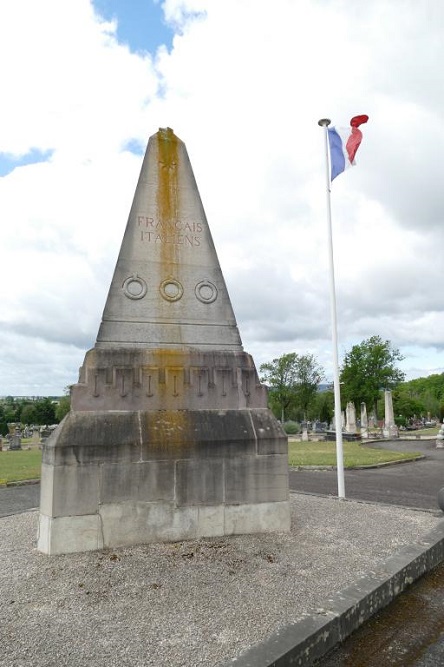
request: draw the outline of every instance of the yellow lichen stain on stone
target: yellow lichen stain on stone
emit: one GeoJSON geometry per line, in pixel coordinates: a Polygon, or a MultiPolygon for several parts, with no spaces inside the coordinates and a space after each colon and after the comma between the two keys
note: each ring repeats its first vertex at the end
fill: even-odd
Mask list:
{"type": "MultiPolygon", "coordinates": [[[[158,178],[157,201],[157,214],[161,229],[167,229],[175,225],[179,217],[178,169],[179,165],[178,139],[171,128],[161,129],[157,132],[158,152],[158,178]]],[[[162,243],[159,245],[161,254],[161,262],[166,275],[175,274],[174,266],[178,264],[177,249],[176,243],[162,243]]]]}
{"type": "Polygon", "coordinates": [[[184,351],[177,349],[169,349],[161,348],[154,351],[151,362],[162,374],[167,382],[158,382],[156,391],[158,391],[165,409],[158,410],[156,416],[150,419],[149,434],[150,444],[160,448],[179,448],[192,445],[192,431],[187,410],[179,409],[174,409],[175,398],[173,394],[175,389],[179,395],[184,391],[183,380],[184,351]],[[172,379],[173,374],[179,376],[175,387],[172,379]]]}
{"type": "Polygon", "coordinates": [[[191,444],[189,438],[190,433],[189,424],[186,410],[159,410],[155,417],[150,419],[149,436],[150,445],[160,449],[180,449],[191,444]]]}

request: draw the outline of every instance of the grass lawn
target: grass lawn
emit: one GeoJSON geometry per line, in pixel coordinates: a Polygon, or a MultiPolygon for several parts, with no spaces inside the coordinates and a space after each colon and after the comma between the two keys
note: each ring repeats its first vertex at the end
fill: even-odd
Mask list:
{"type": "Polygon", "coordinates": [[[436,437],[440,429],[441,425],[440,423],[438,426],[427,428],[410,431],[400,431],[400,436],[401,440],[404,435],[409,436],[423,436],[436,437]]]}
{"type": "MultiPolygon", "coordinates": [[[[336,442],[309,442],[289,441],[289,465],[293,467],[304,466],[336,466],[336,442]]],[[[343,442],[344,467],[348,468],[360,465],[369,465],[399,460],[406,460],[413,459],[421,453],[409,452],[402,453],[380,449],[374,449],[367,446],[365,447],[355,442],[343,442]]]]}
{"type": "Polygon", "coordinates": [[[8,482],[40,478],[40,470],[42,454],[41,450],[37,448],[30,449],[32,450],[0,451],[0,484],[4,484],[8,482]]]}

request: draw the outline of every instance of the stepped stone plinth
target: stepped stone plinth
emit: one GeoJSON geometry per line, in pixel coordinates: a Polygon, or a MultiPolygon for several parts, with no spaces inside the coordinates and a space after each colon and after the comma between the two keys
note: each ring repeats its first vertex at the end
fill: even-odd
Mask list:
{"type": "Polygon", "coordinates": [[[43,454],[38,548],[49,555],[144,543],[289,529],[287,437],[267,407],[267,389],[260,383],[252,357],[244,349],[185,146],[168,127],[150,138],[94,349],[87,352],[78,380],[71,393],[71,411],[44,445],[43,454]]]}

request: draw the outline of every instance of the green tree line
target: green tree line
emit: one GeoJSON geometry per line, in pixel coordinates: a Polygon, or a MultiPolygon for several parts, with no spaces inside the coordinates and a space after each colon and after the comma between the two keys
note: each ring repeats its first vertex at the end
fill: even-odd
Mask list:
{"type": "Polygon", "coordinates": [[[61,397],[46,397],[35,400],[6,397],[0,401],[0,435],[6,435],[8,432],[8,423],[19,423],[23,425],[50,425],[59,423],[70,409],[70,401],[68,396],[61,397]]]}
{"type": "MultiPolygon", "coordinates": [[[[414,420],[433,418],[443,421],[444,415],[444,373],[406,381],[404,372],[397,365],[403,358],[402,353],[387,340],[375,335],[352,347],[344,355],[340,369],[341,397],[342,410],[348,402],[354,403],[359,416],[361,403],[365,403],[368,411],[381,420],[384,416],[384,390],[392,390],[395,419],[398,425],[405,425],[414,420]]],[[[318,420],[329,423],[333,420],[334,397],[332,388],[326,391],[319,392],[319,385],[325,377],[325,372],[313,354],[299,355],[295,353],[288,353],[260,366],[261,379],[269,388],[269,404],[275,415],[282,421],[318,420]]]]}

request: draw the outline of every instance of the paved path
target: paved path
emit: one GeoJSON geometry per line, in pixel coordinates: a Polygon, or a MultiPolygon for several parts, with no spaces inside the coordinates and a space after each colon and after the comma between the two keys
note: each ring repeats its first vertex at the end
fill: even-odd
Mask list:
{"type": "MultiPolygon", "coordinates": [[[[426,456],[425,460],[376,468],[345,471],[345,494],[347,498],[366,501],[379,502],[423,509],[438,510],[437,493],[444,485],[444,449],[436,449],[434,440],[430,441],[396,441],[380,443],[372,443],[371,447],[379,447],[399,451],[417,451],[426,456]]],[[[291,470],[290,475],[290,488],[294,491],[330,495],[337,495],[337,470],[308,470],[291,470]]]]}
{"type": "MultiPolygon", "coordinates": [[[[317,667],[377,667],[382,665],[393,667],[442,667],[444,660],[444,564],[417,582],[386,609],[379,613],[324,659],[316,663],[317,667]]],[[[345,471],[345,485],[346,497],[356,499],[439,511],[437,504],[437,493],[444,485],[444,449],[436,449],[434,441],[394,441],[371,445],[396,451],[418,451],[427,457],[421,461],[371,469],[345,471]]],[[[290,471],[290,488],[294,490],[317,494],[337,495],[337,472],[332,470],[290,471]]]]}
{"type": "Polygon", "coordinates": [[[40,484],[28,484],[24,485],[14,486],[0,488],[0,517],[2,517],[14,514],[38,507],[40,502],[40,484]]]}

